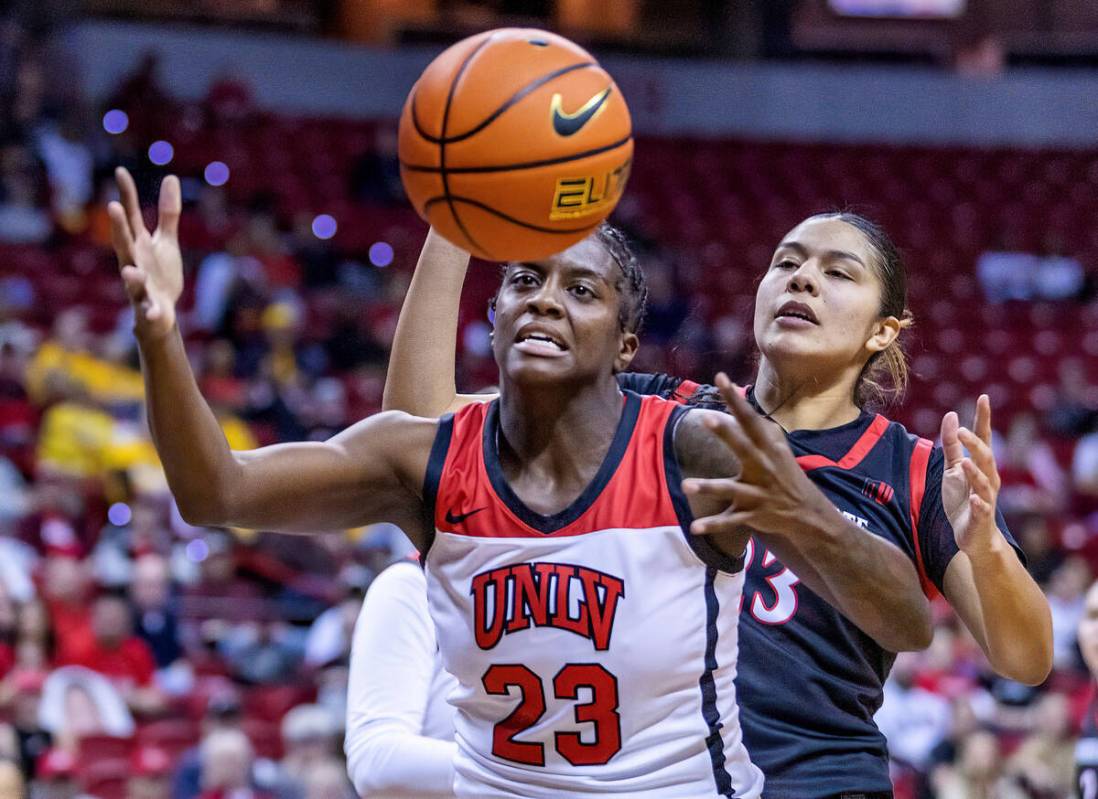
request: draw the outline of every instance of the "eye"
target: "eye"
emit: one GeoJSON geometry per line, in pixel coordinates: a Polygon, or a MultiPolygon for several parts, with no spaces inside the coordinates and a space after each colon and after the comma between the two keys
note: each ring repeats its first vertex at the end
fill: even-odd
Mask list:
{"type": "Polygon", "coordinates": [[[588,286],[581,284],[577,284],[571,289],[574,294],[582,298],[589,298],[594,297],[594,293],[588,286]]]}
{"type": "Polygon", "coordinates": [[[512,276],[511,281],[512,285],[527,287],[535,286],[537,283],[536,277],[530,272],[517,272],[512,276]]]}
{"type": "Polygon", "coordinates": [[[826,274],[830,277],[851,281],[854,279],[851,276],[841,270],[832,269],[834,270],[829,270],[826,274]]]}
{"type": "Polygon", "coordinates": [[[773,268],[785,270],[798,268],[798,264],[791,259],[785,258],[776,263],[773,268]]]}

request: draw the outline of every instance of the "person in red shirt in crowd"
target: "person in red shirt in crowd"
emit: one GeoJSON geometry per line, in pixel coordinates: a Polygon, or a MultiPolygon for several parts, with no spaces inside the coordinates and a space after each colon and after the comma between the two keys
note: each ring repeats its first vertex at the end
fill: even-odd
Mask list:
{"type": "Polygon", "coordinates": [[[64,660],[59,657],[59,665],[80,665],[111,678],[133,711],[139,714],[151,714],[162,710],[166,704],[164,698],[153,682],[155,663],[151,650],[146,642],[134,634],[132,611],[126,599],[117,595],[103,594],[97,598],[92,608],[91,623],[93,642],[91,647],[64,660]]]}
{"type": "Polygon", "coordinates": [[[54,636],[54,655],[59,664],[80,662],[95,645],[92,629],[88,602],[90,590],[90,580],[87,570],[82,562],[71,554],[52,553],[46,558],[42,572],[42,595],[45,602],[54,636]]]}

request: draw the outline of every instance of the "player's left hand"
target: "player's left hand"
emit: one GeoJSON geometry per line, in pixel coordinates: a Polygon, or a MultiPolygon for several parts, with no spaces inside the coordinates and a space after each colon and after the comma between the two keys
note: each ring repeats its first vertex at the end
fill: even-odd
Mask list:
{"type": "Polygon", "coordinates": [[[943,507],[954,530],[956,542],[960,550],[970,554],[985,552],[1005,541],[996,524],[996,502],[1001,483],[991,445],[991,413],[989,396],[981,395],[977,402],[973,430],[961,427],[957,413],[949,412],[942,418],[941,437],[945,460],[942,482],[942,497],[943,507]]]}
{"type": "Polygon", "coordinates": [[[758,414],[724,373],[716,377],[716,384],[728,409],[728,414],[707,414],[703,424],[729,448],[741,464],[739,476],[724,478],[690,478],[683,481],[683,490],[689,495],[710,497],[728,504],[720,514],[695,519],[690,532],[704,535],[741,533],[745,528],[755,532],[786,535],[795,533],[811,523],[816,514],[836,513],[834,508],[811,482],[797,462],[781,428],[758,414]]]}

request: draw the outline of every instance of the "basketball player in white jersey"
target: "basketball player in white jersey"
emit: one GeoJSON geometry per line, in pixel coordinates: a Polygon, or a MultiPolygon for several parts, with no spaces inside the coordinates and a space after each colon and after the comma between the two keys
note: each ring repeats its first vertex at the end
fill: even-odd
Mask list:
{"type": "Polygon", "coordinates": [[[355,627],[351,650],[345,749],[349,773],[356,790],[365,799],[451,799],[453,795],[453,762],[455,755],[453,709],[445,700],[457,683],[441,664],[435,630],[429,614],[425,573],[420,564],[410,559],[390,565],[370,585],[355,627]]]}
{"type": "MultiPolygon", "coordinates": [[[[742,746],[734,689],[737,613],[719,611],[739,599],[750,512],[736,512],[744,527],[714,536],[690,535],[691,523],[728,510],[702,493],[685,497],[682,478],[718,478],[741,472],[731,448],[750,458],[749,438],[762,447],[766,424],[750,413],[736,424],[729,417],[619,390],[614,374],[631,363],[647,290],[636,262],[623,262],[601,233],[541,262],[509,265],[496,299],[494,351],[500,370],[500,398],[433,421],[390,412],[368,418],[326,442],[278,445],[247,452],[232,452],[194,380],[174,315],[183,280],[177,232],[181,205],[178,179],[168,177],[161,188],[159,228],[148,234],[130,175],[117,171],[123,203],[109,206],[115,247],[133,306],[153,439],[182,514],[192,523],[303,533],[388,521],[400,526],[425,556],[430,607],[444,664],[457,680],[455,794],[463,798],[613,795],[655,799],[761,795],[762,777],[742,746]]],[[[823,497],[813,495],[805,513],[821,513],[836,526],[848,524],[823,497]]]]}

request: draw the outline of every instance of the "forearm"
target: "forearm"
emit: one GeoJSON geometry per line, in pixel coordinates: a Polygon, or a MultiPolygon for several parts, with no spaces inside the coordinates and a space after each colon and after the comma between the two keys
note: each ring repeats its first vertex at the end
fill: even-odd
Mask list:
{"type": "Polygon", "coordinates": [[[908,557],[898,547],[851,522],[825,499],[818,507],[805,511],[801,528],[789,534],[765,536],[764,540],[777,557],[811,589],[820,595],[880,645],[890,651],[921,650],[929,644],[932,633],[930,605],[921,588],[916,570],[908,557]]]}
{"type": "Polygon", "coordinates": [[[365,798],[379,794],[391,797],[413,796],[417,799],[447,799],[453,796],[453,762],[457,748],[455,743],[413,734],[398,727],[378,723],[357,731],[348,736],[347,751],[348,773],[359,795],[365,798]]]}
{"type": "Polygon", "coordinates": [[[979,615],[982,626],[984,650],[992,666],[999,674],[1027,684],[1035,685],[1045,681],[1052,667],[1053,652],[1051,615],[1047,600],[1006,540],[1001,535],[985,552],[957,555],[967,557],[971,565],[972,580],[979,605],[979,615]]]}
{"type": "Polygon", "coordinates": [[[219,517],[221,497],[229,477],[237,465],[216,418],[199,391],[190,367],[178,328],[159,338],[138,341],[145,386],[148,422],[153,440],[173,494],[185,518],[200,520],[219,517]]]}
{"type": "Polygon", "coordinates": [[[383,408],[404,411],[418,416],[437,417],[448,409],[456,398],[455,366],[457,334],[461,292],[469,261],[468,255],[431,230],[428,234],[401,310],[393,343],[383,396],[383,408]]]}

